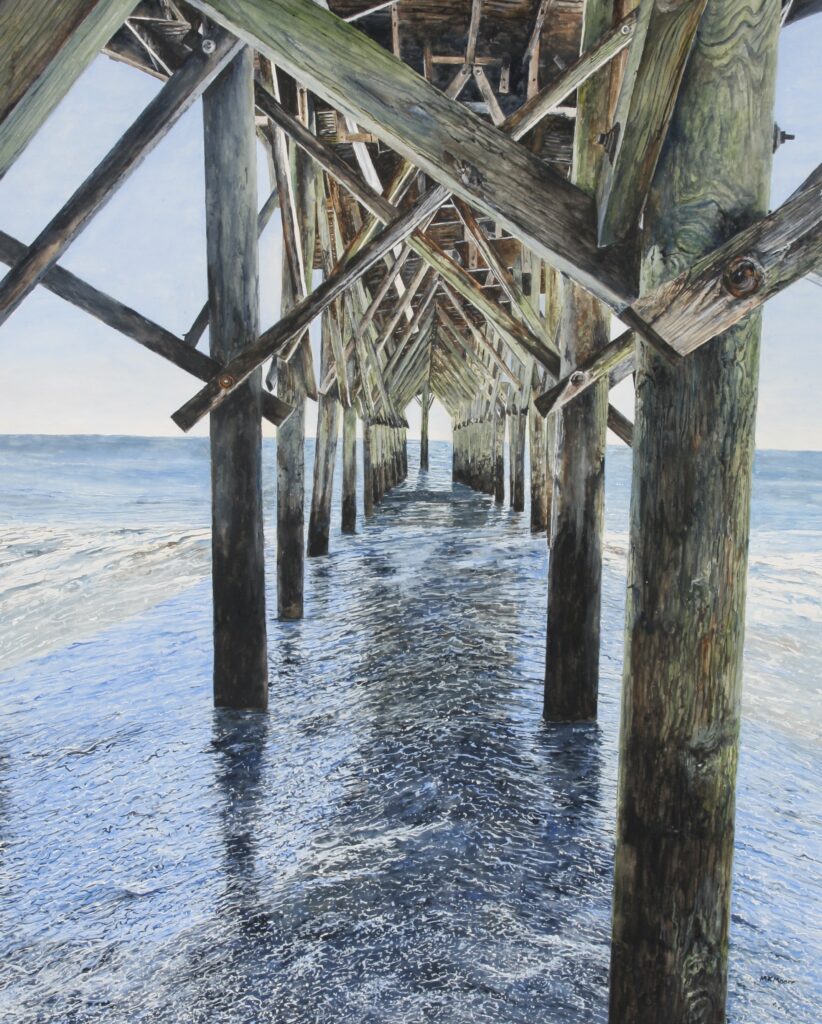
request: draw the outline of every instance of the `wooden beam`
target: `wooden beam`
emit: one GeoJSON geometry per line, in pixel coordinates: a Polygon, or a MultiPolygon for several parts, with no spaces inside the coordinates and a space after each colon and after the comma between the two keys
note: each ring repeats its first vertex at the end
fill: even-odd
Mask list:
{"type": "Polygon", "coordinates": [[[72,85],[121,25],[135,4],[134,0],[5,0],[0,5],[0,178],[4,175],[72,85]]]}
{"type": "Polygon", "coordinates": [[[610,133],[605,145],[606,155],[598,188],[598,237],[600,245],[610,245],[633,232],[637,225],[663,144],[686,63],[707,0],[681,0],[673,4],[668,0],[647,0],[639,5],[635,38],[630,48],[610,133]]]}
{"type": "MultiPolygon", "coordinates": [[[[180,338],[129,307],[92,286],[62,267],[54,265],[39,283],[46,289],[147,349],[157,354],[202,381],[208,381],[219,375],[223,365],[205,354],[190,347],[180,338]]],[[[262,415],[276,426],[285,421],[293,408],[265,391],[262,395],[262,415]]],[[[0,260],[9,267],[19,260],[27,249],[23,243],[0,230],[0,260]]]]}
{"type": "Polygon", "coordinates": [[[76,191],[29,247],[25,255],[7,274],[0,285],[0,325],[4,322],[92,219],[187,110],[238,52],[242,45],[222,30],[215,30],[213,53],[195,52],[164,86],[98,166],[76,191]]]}
{"type": "MultiPolygon", "coordinates": [[[[671,280],[663,283],[634,304],[641,317],[671,339],[680,355],[688,355],[707,343],[717,334],[729,328],[793,282],[811,271],[822,257],[822,168],[821,164],[795,193],[778,209],[740,232],[723,245],[671,280]]],[[[565,405],[618,366],[631,371],[630,361],[635,345],[635,335],[629,331],[621,335],[590,359],[578,365],[536,401],[543,416],[565,405]]]]}
{"type": "Polygon", "coordinates": [[[628,278],[623,255],[596,246],[594,202],[533,155],[462,106],[452,101],[373,41],[309,0],[195,0],[194,5],[237,33],[333,105],[347,113],[437,181],[509,229],[530,248],[619,311],[631,302],[636,288],[628,278]],[[536,206],[541,216],[532,216],[536,206]]]}
{"type": "MultiPolygon", "coordinates": [[[[212,566],[214,633],[214,702],[216,707],[265,710],[268,700],[260,410],[261,370],[257,370],[225,406],[215,412],[210,421],[212,500],[212,566]]],[[[253,111],[253,53],[242,48],[203,96],[207,249],[212,358],[224,362],[257,339],[259,311],[257,233],[256,152],[253,111]]]]}

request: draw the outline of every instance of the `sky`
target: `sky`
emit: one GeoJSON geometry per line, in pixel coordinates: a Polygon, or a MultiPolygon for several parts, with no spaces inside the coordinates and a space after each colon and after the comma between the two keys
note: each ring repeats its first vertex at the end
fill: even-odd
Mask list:
{"type": "MultiPolygon", "coordinates": [[[[180,435],[169,416],[200,387],[191,376],[39,287],[0,328],[0,384],[4,398],[0,408],[0,433],[180,435]]],[[[60,261],[63,266],[176,333],[186,332],[206,298],[202,128],[199,102],[192,107],[83,232],[60,261]]],[[[0,227],[25,243],[31,242],[160,88],[159,81],[101,55],[93,62],[0,183],[0,227]]],[[[765,308],[757,437],[758,448],[822,450],[822,362],[819,358],[819,336],[822,323],[822,287],[803,279],[768,302],[765,308]]],[[[776,109],[776,123],[798,137],[780,148],[774,158],[772,205],[782,202],[818,164],[821,155],[819,55],[822,49],[822,14],[786,28],[781,36],[776,109]]],[[[280,249],[277,213],[260,240],[261,326],[268,327],[278,318],[280,249]]],[[[450,419],[437,403],[432,411],[431,437],[450,440],[450,419]]],[[[634,410],[630,379],[611,392],[611,401],[631,417],[634,410]]],[[[261,149],[258,164],[260,206],[269,192],[268,171],[261,149]]],[[[411,437],[419,435],[419,408],[413,403],[408,410],[411,437]]],[[[308,402],[306,431],[314,434],[317,406],[308,402]]],[[[192,433],[208,433],[205,420],[192,433]]]]}

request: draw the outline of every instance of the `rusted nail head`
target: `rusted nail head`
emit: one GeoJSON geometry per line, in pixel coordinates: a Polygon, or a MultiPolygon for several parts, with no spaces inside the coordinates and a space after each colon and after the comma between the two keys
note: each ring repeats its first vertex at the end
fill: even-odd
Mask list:
{"type": "Polygon", "coordinates": [[[216,44],[214,40],[207,37],[202,40],[201,46],[203,53],[209,55],[215,52],[216,48],[216,44]]]}
{"type": "Polygon", "coordinates": [[[222,389],[227,390],[233,387],[236,383],[236,378],[230,374],[224,374],[219,377],[218,383],[222,389]]]}
{"type": "Polygon", "coordinates": [[[723,273],[722,282],[725,289],[736,298],[743,298],[754,294],[760,290],[764,281],[764,271],[757,261],[750,257],[736,257],[728,263],[723,273]]]}

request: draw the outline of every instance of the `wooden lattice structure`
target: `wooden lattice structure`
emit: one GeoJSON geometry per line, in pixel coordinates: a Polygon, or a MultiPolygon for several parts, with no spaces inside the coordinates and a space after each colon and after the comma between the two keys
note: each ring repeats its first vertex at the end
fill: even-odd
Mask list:
{"type": "Polygon", "coordinates": [[[100,51],[162,81],[162,88],[115,147],[29,246],[0,231],[0,256],[10,268],[0,285],[0,323],[40,284],[197,377],[204,385],[172,418],[185,431],[210,413],[213,478],[214,690],[216,706],[266,708],[268,683],[261,485],[261,416],[278,426],[278,615],[298,619],[303,613],[304,410],[308,399],[319,403],[308,555],[327,554],[336,444],[343,418],[343,532],[356,530],[356,421],[363,425],[365,515],[407,472],[404,410],[415,400],[422,408],[421,467],[428,468],[428,409],[437,397],[453,418],[454,478],[503,500],[506,426],[512,506],[523,510],[525,438],[530,444],[532,529],[547,532],[551,549],[544,717],[556,721],[593,720],[597,703],[605,427],[635,446],[611,985],[611,1021],[624,1024],[723,1020],[749,505],[761,303],[822,262],[822,170],[818,169],[780,209],[766,213],[771,151],[785,137],[773,124],[776,45],[782,27],[820,10],[817,0],[643,0],[332,0],[330,7],[303,0],[0,0],[0,176],[8,169],[85,67],[100,51]],[[199,97],[203,100],[209,281],[207,303],[181,338],[58,266],[61,255],[145,156],[199,97]],[[278,207],[283,239],[282,318],[260,330],[257,238],[278,207]],[[608,389],[632,373],[637,387],[636,427],[608,403],[608,389]],[[269,156],[271,196],[257,211],[256,139],[269,156]],[[307,328],[321,319],[321,365],[314,365],[307,328]],[[612,317],[625,327],[610,341],[612,317]],[[208,329],[209,355],[196,347],[208,329]]]}

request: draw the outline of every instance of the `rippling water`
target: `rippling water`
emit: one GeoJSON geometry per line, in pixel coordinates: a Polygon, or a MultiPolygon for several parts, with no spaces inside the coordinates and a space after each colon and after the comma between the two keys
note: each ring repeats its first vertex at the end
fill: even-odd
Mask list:
{"type": "MultiPolygon", "coordinates": [[[[450,446],[432,443],[432,472],[418,476],[416,445],[410,445],[410,475],[354,539],[332,534],[332,557],[307,562],[305,621],[270,624],[271,696],[268,716],[215,713],[211,708],[207,446],[201,441],[0,438],[0,641],[2,712],[0,749],[0,1020],[12,1022],[434,1022],[605,1022],[629,465],[628,452],[609,450],[601,714],[597,727],[547,727],[540,722],[546,567],[545,542],[528,534],[528,520],[450,482],[450,446]]],[[[730,1019],[741,1024],[819,1021],[820,987],[819,692],[822,585],[822,456],[764,452],[757,461],[731,954],[730,1019]]],[[[273,567],[273,472],[267,480],[269,565],[273,567]]]]}

